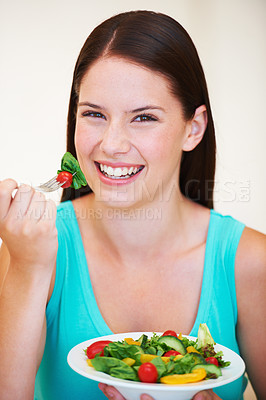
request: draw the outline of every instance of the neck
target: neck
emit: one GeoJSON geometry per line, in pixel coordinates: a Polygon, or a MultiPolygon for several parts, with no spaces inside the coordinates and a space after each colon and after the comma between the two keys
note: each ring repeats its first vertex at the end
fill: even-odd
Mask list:
{"type": "Polygon", "coordinates": [[[168,201],[153,201],[141,207],[117,208],[111,208],[104,204],[98,204],[93,195],[90,198],[90,207],[96,210],[101,210],[99,219],[94,219],[94,228],[98,238],[102,241],[109,250],[116,253],[121,259],[143,258],[148,259],[171,248],[172,244],[183,246],[186,235],[186,225],[187,217],[191,203],[178,193],[168,201]]]}

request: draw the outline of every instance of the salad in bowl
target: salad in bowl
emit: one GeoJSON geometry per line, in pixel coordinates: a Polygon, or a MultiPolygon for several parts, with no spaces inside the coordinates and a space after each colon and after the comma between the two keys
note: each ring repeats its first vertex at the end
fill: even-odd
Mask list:
{"type": "Polygon", "coordinates": [[[139,400],[141,394],[145,393],[157,400],[190,400],[199,390],[214,389],[232,382],[242,376],[245,370],[245,365],[241,357],[233,351],[224,346],[215,343],[206,324],[200,324],[197,337],[186,336],[172,331],[167,331],[163,333],[153,332],[135,332],[115,334],[88,340],[77,345],[70,350],[67,359],[68,363],[73,370],[86,378],[113,386],[128,400],[139,400]]]}
{"type": "Polygon", "coordinates": [[[230,365],[230,361],[223,361],[223,351],[216,352],[214,348],[215,343],[206,324],[200,324],[197,338],[193,340],[169,330],[160,335],[154,332],[150,339],[145,333],[135,340],[129,336],[120,341],[100,340],[93,343],[85,349],[88,365],[98,371],[106,373],[116,378],[149,383],[176,384],[181,384],[198,382],[207,379],[216,379],[222,375],[222,369],[230,365]]]}

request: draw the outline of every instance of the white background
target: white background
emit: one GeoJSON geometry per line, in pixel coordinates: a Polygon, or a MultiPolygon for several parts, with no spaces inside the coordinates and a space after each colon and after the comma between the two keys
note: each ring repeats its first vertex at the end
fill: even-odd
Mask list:
{"type": "MultiPolygon", "coordinates": [[[[166,13],[178,20],[190,34],[198,50],[206,75],[215,122],[218,148],[215,194],[215,209],[223,213],[230,214],[254,228],[266,233],[265,199],[266,195],[265,151],[266,145],[265,115],[266,75],[266,0],[96,0],[0,0],[0,180],[11,176],[19,182],[26,182],[34,185],[49,179],[55,175],[65,148],[66,117],[73,70],[80,49],[92,29],[105,19],[118,12],[140,9],[147,9],[166,13]]],[[[51,196],[57,203],[60,199],[60,192],[51,196]]],[[[248,392],[244,399],[255,398],[248,392]]]]}
{"type": "MultiPolygon", "coordinates": [[[[55,175],[65,148],[66,117],[73,70],[80,49],[92,29],[102,21],[116,13],[135,9],[147,9],[167,13],[179,21],[188,31],[197,47],[206,75],[215,122],[218,146],[215,197],[215,209],[223,213],[230,214],[252,227],[266,233],[265,201],[266,195],[265,156],[266,134],[265,130],[266,58],[266,0],[120,0],[116,1],[102,0],[93,1],[87,0],[54,0],[1,0],[0,9],[0,180],[11,176],[19,182],[37,184],[47,180],[55,175]]],[[[58,202],[61,196],[57,193],[52,197],[58,202]]]]}

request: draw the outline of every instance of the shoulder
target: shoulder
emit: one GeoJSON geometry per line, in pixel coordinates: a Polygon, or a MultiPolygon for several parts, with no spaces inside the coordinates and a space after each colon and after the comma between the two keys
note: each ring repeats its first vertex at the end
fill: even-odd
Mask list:
{"type": "Polygon", "coordinates": [[[264,274],[266,274],[266,235],[250,228],[249,227],[245,227],[241,236],[238,247],[236,257],[236,277],[241,280],[241,279],[246,280],[247,278],[251,279],[255,279],[264,274]]]}
{"type": "Polygon", "coordinates": [[[264,399],[266,394],[265,387],[265,380],[266,368],[265,363],[266,351],[262,344],[265,340],[266,320],[264,317],[266,306],[266,235],[249,228],[245,228],[241,237],[238,248],[236,258],[236,272],[235,276],[236,282],[237,304],[238,311],[237,332],[238,341],[242,357],[245,359],[248,374],[255,391],[259,399],[264,399]],[[256,340],[254,340],[254,332],[256,332],[256,340]]]}
{"type": "MultiPolygon", "coordinates": [[[[256,313],[260,310],[265,310],[266,304],[266,299],[265,295],[266,287],[266,237],[265,235],[250,228],[246,227],[244,230],[240,240],[236,255],[235,266],[235,276],[237,299],[239,315],[240,319],[244,315],[251,314],[255,314],[254,311],[256,308],[256,313]]],[[[252,317],[249,315],[249,319],[252,317]]]]}

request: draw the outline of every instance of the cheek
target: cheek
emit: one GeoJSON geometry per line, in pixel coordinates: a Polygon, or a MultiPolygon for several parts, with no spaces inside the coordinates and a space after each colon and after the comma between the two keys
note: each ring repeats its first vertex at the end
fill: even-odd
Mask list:
{"type": "Polygon", "coordinates": [[[182,144],[179,137],[174,135],[169,135],[167,131],[164,135],[159,135],[156,137],[151,137],[144,145],[142,144],[143,155],[148,155],[150,162],[156,162],[161,163],[158,165],[164,165],[166,162],[167,164],[172,160],[177,161],[181,157],[182,151],[182,144]]]}
{"type": "Polygon", "coordinates": [[[85,137],[80,131],[81,130],[76,129],[75,134],[75,145],[77,153],[79,153],[82,148],[84,147],[85,137]]]}
{"type": "Polygon", "coordinates": [[[95,145],[94,141],[93,140],[93,136],[88,134],[88,131],[78,124],[76,125],[75,136],[75,144],[76,150],[78,154],[82,154],[86,153],[87,154],[91,153],[92,150],[95,145]]]}

